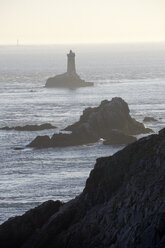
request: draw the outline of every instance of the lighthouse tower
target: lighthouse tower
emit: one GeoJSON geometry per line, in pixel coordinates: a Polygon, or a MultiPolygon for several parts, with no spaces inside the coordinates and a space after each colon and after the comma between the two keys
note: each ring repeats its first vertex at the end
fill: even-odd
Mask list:
{"type": "Polygon", "coordinates": [[[70,74],[76,74],[75,61],[75,53],[71,52],[73,51],[71,49],[69,54],[67,54],[67,73],[70,74]]]}
{"type": "Polygon", "coordinates": [[[55,87],[75,89],[76,88],[88,86],[93,86],[93,83],[91,82],[85,82],[85,80],[82,80],[78,74],[76,73],[75,60],[75,53],[71,52],[73,51],[71,49],[70,51],[67,55],[67,72],[66,72],[62,74],[57,75],[54,77],[48,78],[48,79],[45,86],[48,87],[55,87]]]}

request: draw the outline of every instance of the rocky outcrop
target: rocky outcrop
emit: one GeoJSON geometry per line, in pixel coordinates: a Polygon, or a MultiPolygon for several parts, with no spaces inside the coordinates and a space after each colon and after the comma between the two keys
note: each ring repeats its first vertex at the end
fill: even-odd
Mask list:
{"type": "Polygon", "coordinates": [[[92,86],[95,85],[91,82],[85,82],[85,80],[82,80],[77,73],[72,74],[64,73],[65,74],[61,74],[54,77],[48,78],[48,81],[47,79],[45,87],[50,88],[70,88],[72,89],[82,87],[92,86]]]}
{"type": "MultiPolygon", "coordinates": [[[[148,136],[137,141],[112,156],[98,159],[95,166],[86,182],[85,188],[80,196],[67,203],[55,214],[50,218],[44,226],[27,238],[21,248],[50,248],[54,247],[63,248],[97,248],[163,248],[165,245],[165,189],[164,185],[165,177],[165,128],[157,134],[148,136]]],[[[12,232],[7,234],[10,241],[15,238],[15,233],[13,228],[12,232]]],[[[4,223],[0,228],[2,234],[6,224],[4,223]]],[[[2,236],[1,234],[0,244],[2,244],[2,236]]],[[[18,241],[22,238],[19,235],[18,241]]]]}
{"type": "Polygon", "coordinates": [[[153,117],[145,117],[143,121],[146,122],[148,122],[155,121],[153,122],[158,121],[153,117]]]}
{"type": "Polygon", "coordinates": [[[10,219],[0,226],[0,247],[3,248],[7,248],[14,247],[18,248],[22,246],[31,236],[37,234],[38,230],[45,224],[52,215],[59,211],[60,208],[63,204],[59,201],[55,201],[49,200],[41,205],[25,213],[24,215],[15,217],[10,219]]]}
{"type": "Polygon", "coordinates": [[[137,141],[137,138],[133,136],[129,135],[127,135],[117,130],[112,130],[112,131],[109,135],[108,139],[107,139],[104,141],[103,142],[104,145],[114,145],[129,144],[134,142],[137,141]]]}
{"type": "Polygon", "coordinates": [[[46,124],[36,125],[27,125],[23,126],[9,127],[7,126],[0,128],[0,130],[9,130],[24,131],[39,131],[49,129],[55,129],[56,127],[48,123],[44,123],[46,124]]]}
{"type": "MultiPolygon", "coordinates": [[[[86,144],[96,142],[101,138],[105,139],[109,139],[112,135],[112,130],[117,130],[121,132],[126,135],[134,135],[143,133],[147,133],[152,131],[151,129],[145,128],[143,124],[137,121],[130,116],[130,111],[127,103],[121,98],[116,97],[110,101],[106,100],[102,101],[98,107],[94,108],[88,108],[84,110],[82,115],[80,116],[80,120],[72,125],[65,128],[65,131],[71,131],[71,134],[54,134],[52,138],[38,137],[31,142],[28,146],[33,147],[49,147],[66,146],[70,146],[86,144]]],[[[119,142],[119,134],[118,136],[118,141],[115,141],[114,144],[118,143],[119,144],[123,144],[123,137],[121,137],[121,142],[119,142]]]]}
{"type": "Polygon", "coordinates": [[[68,126],[65,130],[74,132],[80,130],[85,130],[83,131],[89,134],[93,133],[95,136],[97,132],[97,135],[102,138],[106,138],[108,135],[110,131],[114,129],[119,130],[126,134],[134,135],[142,133],[147,133],[151,131],[151,129],[145,128],[143,124],[137,121],[133,118],[130,115],[130,111],[128,105],[122,98],[116,97],[110,101],[106,100],[102,101],[100,105],[98,107],[94,108],[88,108],[83,111],[83,115],[81,116],[79,121],[72,125],[68,126]]]}
{"type": "Polygon", "coordinates": [[[61,133],[57,134],[54,134],[51,139],[49,136],[38,136],[27,146],[30,147],[44,148],[53,147],[62,147],[73,146],[82,145],[84,144],[97,142],[99,140],[95,137],[88,137],[88,139],[82,134],[78,134],[78,135],[74,133],[70,134],[66,134],[61,133]]]}
{"type": "Polygon", "coordinates": [[[27,146],[30,147],[35,147],[40,148],[51,147],[51,140],[49,136],[45,135],[46,136],[38,136],[27,146]]]}

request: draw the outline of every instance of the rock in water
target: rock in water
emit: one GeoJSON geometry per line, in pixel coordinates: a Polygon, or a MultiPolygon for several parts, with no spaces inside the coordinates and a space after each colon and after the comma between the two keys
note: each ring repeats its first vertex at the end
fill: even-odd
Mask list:
{"type": "MultiPolygon", "coordinates": [[[[48,147],[69,146],[80,145],[97,142],[100,138],[107,139],[111,136],[112,138],[112,132],[114,129],[123,133],[123,135],[134,135],[143,133],[147,133],[152,131],[151,129],[145,128],[143,124],[137,121],[130,116],[130,111],[127,103],[121,98],[115,97],[111,101],[105,100],[101,102],[100,106],[93,108],[88,108],[84,110],[82,116],[80,116],[80,120],[72,125],[65,128],[65,131],[71,131],[71,134],[54,134],[50,140],[45,144],[45,136],[42,140],[42,137],[34,139],[28,146],[33,147],[48,147]]],[[[119,136],[114,143],[115,145],[118,138],[118,144],[123,144],[123,138],[119,143],[119,136]]],[[[132,136],[132,140],[136,141],[132,136]]]]}
{"type": "Polygon", "coordinates": [[[109,135],[108,139],[107,139],[104,141],[103,142],[104,145],[114,145],[129,144],[134,142],[137,141],[136,137],[135,137],[128,135],[125,134],[117,130],[112,130],[112,131],[109,135]]]}
{"type": "MultiPolygon", "coordinates": [[[[86,186],[81,195],[61,207],[59,211],[52,215],[50,219],[41,227],[34,231],[31,235],[25,236],[22,248],[50,248],[54,247],[63,248],[73,248],[77,247],[82,248],[133,248],[161,248],[165,247],[165,189],[164,185],[165,177],[165,128],[159,134],[151,135],[141,139],[118,152],[112,156],[98,159],[95,166],[86,182],[86,186]]],[[[24,228],[21,228],[25,221],[17,222],[16,216],[11,222],[7,222],[0,226],[0,244],[2,248],[13,247],[14,241],[21,242],[24,232],[24,228]]],[[[36,219],[34,214],[33,219],[36,219]]],[[[27,222],[26,228],[29,222],[27,222]]]]}
{"type": "Polygon", "coordinates": [[[46,83],[45,87],[50,88],[68,88],[73,89],[81,87],[93,86],[93,83],[91,82],[86,82],[79,77],[78,74],[69,75],[68,73],[63,73],[65,74],[58,75],[54,77],[48,79],[46,83]]]}
{"type": "Polygon", "coordinates": [[[43,148],[46,147],[51,147],[51,140],[49,136],[45,135],[46,136],[38,136],[30,143],[31,144],[27,146],[31,147],[43,148]]]}
{"type": "Polygon", "coordinates": [[[153,122],[158,121],[153,117],[145,117],[143,121],[146,122],[148,122],[155,121],[153,122]]]}
{"type": "Polygon", "coordinates": [[[126,134],[133,135],[151,132],[152,130],[144,127],[144,125],[136,120],[130,116],[130,111],[128,105],[122,98],[116,97],[111,100],[112,101],[105,100],[101,102],[100,106],[99,106],[95,108],[88,108],[83,111],[83,115],[81,116],[79,121],[72,125],[68,126],[65,130],[74,132],[75,131],[81,131],[81,129],[85,131],[90,135],[92,132],[95,136],[96,134],[101,138],[106,138],[113,129],[119,130],[120,131],[126,134]]]}
{"type": "Polygon", "coordinates": [[[48,79],[45,86],[46,87],[52,88],[53,87],[69,88],[73,89],[76,88],[89,86],[93,86],[93,83],[91,82],[86,82],[80,78],[78,74],[76,73],[75,62],[75,53],[73,53],[70,49],[70,53],[68,54],[67,55],[68,59],[67,64],[67,72],[48,79]]]}
{"type": "Polygon", "coordinates": [[[27,125],[23,126],[9,127],[8,126],[0,128],[0,130],[9,130],[24,131],[39,131],[47,129],[55,129],[56,127],[48,123],[43,123],[45,124],[37,125],[27,125]]]}

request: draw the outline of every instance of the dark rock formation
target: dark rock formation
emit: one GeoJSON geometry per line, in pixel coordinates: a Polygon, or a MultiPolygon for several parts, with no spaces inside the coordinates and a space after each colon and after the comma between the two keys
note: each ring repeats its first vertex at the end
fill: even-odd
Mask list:
{"type": "MultiPolygon", "coordinates": [[[[82,248],[165,248],[165,189],[164,185],[165,177],[165,128],[157,135],[151,135],[141,139],[118,152],[112,156],[98,159],[95,166],[87,180],[85,188],[81,195],[73,200],[67,203],[55,214],[50,218],[44,226],[36,231],[23,242],[22,248],[51,248],[55,247],[62,248],[73,248],[77,247],[82,248]]],[[[18,222],[14,218],[12,223],[8,222],[8,228],[5,228],[7,224],[5,222],[0,228],[0,243],[1,247],[14,247],[5,245],[17,239],[17,243],[22,239],[22,235],[16,235],[18,232],[13,225],[18,222]],[[8,239],[4,239],[4,232],[8,239]]],[[[21,228],[21,223],[17,226],[21,228]]]]}
{"type": "Polygon", "coordinates": [[[48,79],[46,83],[45,87],[51,87],[72,88],[70,89],[76,88],[89,86],[93,86],[93,83],[91,82],[86,82],[80,78],[78,74],[76,73],[75,62],[75,53],[73,53],[70,49],[70,53],[68,54],[67,55],[68,59],[67,68],[67,72],[56,76],[48,79]]]}
{"type": "Polygon", "coordinates": [[[128,144],[132,143],[136,141],[137,141],[136,137],[135,137],[128,135],[125,134],[117,130],[113,130],[109,135],[108,139],[107,139],[104,141],[103,142],[104,145],[113,145],[128,144]]]}
{"type": "Polygon", "coordinates": [[[54,134],[52,138],[47,137],[46,144],[45,141],[45,137],[38,137],[31,142],[28,146],[33,147],[47,147],[68,146],[79,145],[91,143],[98,141],[100,138],[107,139],[112,136],[112,130],[115,129],[121,132],[126,135],[134,135],[138,134],[151,132],[152,130],[144,127],[143,123],[140,123],[131,117],[129,113],[130,111],[127,103],[123,99],[115,97],[110,101],[106,100],[101,102],[100,106],[93,108],[88,108],[84,110],[82,116],[80,116],[80,120],[72,125],[65,128],[65,131],[72,131],[72,134],[54,134]]]}
{"type": "Polygon", "coordinates": [[[146,122],[157,121],[154,117],[145,117],[143,121],[146,122]]]}
{"type": "Polygon", "coordinates": [[[0,226],[0,247],[3,248],[17,248],[22,247],[22,246],[28,239],[30,237],[36,233],[38,229],[42,227],[48,220],[52,215],[59,211],[60,208],[63,204],[59,201],[55,201],[49,200],[41,205],[25,213],[24,215],[15,217],[10,219],[0,226]]]}
{"type": "Polygon", "coordinates": [[[86,137],[80,134],[78,134],[78,135],[74,133],[72,134],[66,134],[60,133],[58,134],[54,134],[51,139],[49,136],[38,136],[27,146],[30,147],[44,148],[53,147],[61,147],[74,146],[81,145],[89,143],[93,143],[99,140],[94,137],[93,138],[89,136],[87,140],[86,137]]]}
{"type": "Polygon", "coordinates": [[[6,126],[2,128],[0,128],[0,130],[9,130],[24,131],[39,131],[47,129],[55,129],[56,127],[48,123],[44,123],[46,124],[36,125],[28,125],[22,126],[10,127],[6,126]]]}
{"type": "Polygon", "coordinates": [[[15,147],[14,150],[23,150],[25,148],[23,147],[15,147]]]}
{"type": "Polygon", "coordinates": [[[130,111],[128,105],[122,98],[116,97],[111,100],[112,101],[105,100],[101,102],[100,106],[99,106],[95,108],[88,108],[83,111],[83,115],[81,116],[79,121],[72,125],[64,129],[67,131],[78,132],[78,129],[81,133],[81,130],[89,135],[93,132],[93,135],[98,135],[98,137],[105,138],[108,136],[109,132],[113,129],[119,130],[126,134],[134,135],[142,133],[147,133],[152,131],[151,129],[145,128],[143,124],[137,121],[130,116],[130,111]]]}
{"type": "Polygon", "coordinates": [[[32,147],[42,148],[47,147],[51,147],[51,140],[49,136],[45,135],[46,136],[38,136],[27,146],[32,147]]]}

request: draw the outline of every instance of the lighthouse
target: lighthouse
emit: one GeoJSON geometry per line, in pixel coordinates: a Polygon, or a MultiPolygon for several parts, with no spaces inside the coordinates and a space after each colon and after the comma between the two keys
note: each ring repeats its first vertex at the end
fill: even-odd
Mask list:
{"type": "Polygon", "coordinates": [[[45,86],[51,88],[51,87],[62,88],[68,88],[73,89],[81,87],[92,86],[93,86],[93,82],[85,82],[85,80],[81,79],[79,75],[76,73],[75,60],[75,53],[70,50],[70,51],[67,55],[67,72],[55,76],[47,79],[46,84],[45,86]]]}
{"type": "Polygon", "coordinates": [[[71,52],[73,51],[71,49],[69,54],[67,54],[67,73],[70,74],[76,74],[75,61],[75,53],[71,52]]]}

